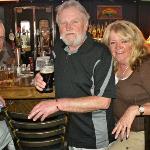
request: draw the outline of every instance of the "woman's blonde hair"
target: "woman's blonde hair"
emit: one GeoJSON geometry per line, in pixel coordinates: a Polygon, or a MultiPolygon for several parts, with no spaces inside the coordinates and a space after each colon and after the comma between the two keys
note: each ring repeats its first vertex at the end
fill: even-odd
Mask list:
{"type": "MultiPolygon", "coordinates": [[[[118,34],[125,40],[127,40],[131,42],[132,44],[132,52],[129,59],[129,64],[132,69],[133,70],[134,70],[143,62],[143,58],[148,55],[147,49],[144,45],[145,39],[142,33],[136,25],[128,21],[122,20],[118,20],[114,22],[113,22],[107,26],[106,30],[105,30],[102,41],[104,43],[109,47],[109,40],[110,32],[113,31],[118,34]]],[[[117,64],[117,62],[115,62],[115,67],[117,64]]]]}
{"type": "Polygon", "coordinates": [[[60,20],[60,18],[59,17],[62,11],[67,8],[74,7],[82,13],[85,17],[84,16],[85,22],[86,20],[88,24],[89,20],[90,17],[87,11],[86,10],[78,1],[74,0],[69,0],[67,1],[66,1],[62,4],[57,7],[56,10],[57,14],[56,15],[56,22],[59,26],[60,20]]]}

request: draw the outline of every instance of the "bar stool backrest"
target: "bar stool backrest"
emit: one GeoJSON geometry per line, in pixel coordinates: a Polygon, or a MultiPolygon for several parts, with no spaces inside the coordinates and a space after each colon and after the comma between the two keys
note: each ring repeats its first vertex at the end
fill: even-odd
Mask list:
{"type": "Polygon", "coordinates": [[[29,148],[35,149],[37,150],[38,148],[41,150],[44,148],[46,149],[48,147],[53,150],[57,145],[60,145],[60,148],[64,146],[65,136],[66,131],[67,117],[64,113],[59,112],[50,116],[42,122],[40,121],[34,121],[27,119],[27,117],[32,108],[37,102],[17,101],[7,107],[8,108],[3,109],[3,114],[7,124],[10,130],[16,149],[18,150],[31,149],[29,148]]]}

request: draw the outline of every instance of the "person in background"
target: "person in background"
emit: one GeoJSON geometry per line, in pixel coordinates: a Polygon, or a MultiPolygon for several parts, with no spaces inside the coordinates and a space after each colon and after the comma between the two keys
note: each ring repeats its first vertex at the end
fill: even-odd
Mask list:
{"type": "MultiPolygon", "coordinates": [[[[15,150],[14,143],[11,136],[5,121],[0,119],[0,150],[3,150],[7,145],[8,150],[15,150]]],[[[0,95],[0,107],[5,107],[6,106],[5,101],[0,95]]]]}
{"type": "Polygon", "coordinates": [[[12,51],[10,46],[5,41],[5,29],[2,21],[0,19],[0,66],[9,66],[13,64],[15,64],[15,57],[13,51],[12,51]]]}
{"type": "Polygon", "coordinates": [[[143,115],[150,115],[150,55],[147,50],[144,44],[145,40],[142,33],[135,24],[128,21],[120,20],[121,21],[116,21],[108,25],[104,33],[102,42],[106,44],[110,49],[112,54],[115,61],[115,67],[116,87],[117,99],[114,101],[113,106],[114,114],[117,122],[115,127],[112,132],[112,134],[115,134],[115,138],[118,139],[110,148],[110,150],[123,150],[127,149],[138,150],[144,150],[144,119],[143,115]]]}
{"type": "MultiPolygon", "coordinates": [[[[8,145],[8,150],[15,150],[14,144],[11,136],[8,129],[5,121],[4,120],[0,120],[0,150],[1,150],[8,145]]],[[[5,29],[3,24],[1,20],[0,19],[0,56],[3,56],[4,56],[6,60],[7,60],[5,56],[6,56],[4,50],[4,45],[5,33],[5,29]],[[1,55],[1,53],[2,53],[4,54],[1,55]]],[[[0,107],[2,107],[6,106],[4,99],[0,96],[0,102],[1,106],[0,107]]],[[[1,65],[5,64],[3,62],[4,58],[2,57],[0,59],[0,65],[1,65]]]]}
{"type": "MultiPolygon", "coordinates": [[[[46,101],[41,102],[35,106],[27,118],[31,119],[31,117],[34,121],[40,118],[42,122],[48,115],[58,112],[58,111],[69,112],[68,140],[69,148],[71,150],[96,149],[101,150],[105,150],[106,148],[114,139],[111,134],[112,129],[114,125],[111,107],[112,98],[115,98],[115,80],[113,70],[113,63],[111,54],[108,48],[103,44],[98,43],[91,38],[87,33],[89,21],[90,16],[85,9],[78,1],[72,0],[67,0],[62,5],[58,6],[57,10],[56,21],[58,25],[60,33],[60,40],[56,42],[54,50],[56,56],[54,64],[55,68],[54,74],[55,80],[56,99],[52,100],[46,101]]],[[[35,78],[35,85],[38,90],[42,91],[45,86],[45,82],[43,82],[43,79],[40,74],[37,74],[35,78]]]]}

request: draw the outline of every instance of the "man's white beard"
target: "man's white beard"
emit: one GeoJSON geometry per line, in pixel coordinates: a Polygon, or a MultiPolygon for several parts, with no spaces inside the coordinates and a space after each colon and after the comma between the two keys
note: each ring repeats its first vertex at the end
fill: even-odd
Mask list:
{"type": "Polygon", "coordinates": [[[77,36],[78,37],[73,40],[69,40],[65,38],[65,34],[64,36],[62,33],[61,38],[66,45],[69,46],[77,46],[81,45],[84,40],[84,39],[86,35],[86,34],[81,35],[77,35],[77,36]]]}

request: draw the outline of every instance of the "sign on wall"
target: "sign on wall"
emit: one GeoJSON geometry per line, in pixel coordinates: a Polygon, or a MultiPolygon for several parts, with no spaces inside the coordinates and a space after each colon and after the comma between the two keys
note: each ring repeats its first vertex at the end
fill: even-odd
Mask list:
{"type": "Polygon", "coordinates": [[[98,5],[97,8],[97,19],[122,19],[122,6],[118,5],[110,5],[112,6],[108,5],[98,5]]]}

